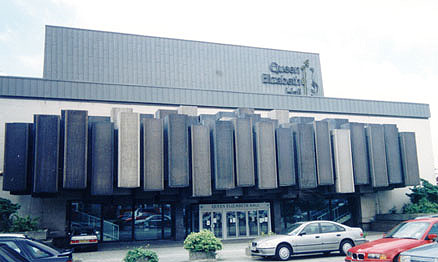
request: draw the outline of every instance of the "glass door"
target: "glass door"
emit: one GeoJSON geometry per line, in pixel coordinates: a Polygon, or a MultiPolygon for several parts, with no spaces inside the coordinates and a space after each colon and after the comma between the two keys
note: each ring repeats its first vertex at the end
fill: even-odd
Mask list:
{"type": "Polygon", "coordinates": [[[222,216],[222,212],[213,212],[213,221],[212,225],[213,227],[213,231],[216,237],[221,238],[223,237],[223,233],[222,216]]]}
{"type": "Polygon", "coordinates": [[[202,215],[202,228],[200,229],[204,229],[212,231],[212,212],[204,212],[202,215]]]}
{"type": "Polygon", "coordinates": [[[252,236],[258,236],[259,234],[258,222],[257,217],[257,211],[248,211],[248,217],[249,235],[252,236]]]}
{"type": "Polygon", "coordinates": [[[227,238],[235,238],[237,235],[237,225],[236,212],[231,211],[226,213],[226,218],[227,238]]]}
{"type": "Polygon", "coordinates": [[[247,228],[248,228],[247,223],[247,213],[245,212],[239,211],[237,212],[238,222],[238,236],[241,237],[245,237],[248,235],[247,228]]]}

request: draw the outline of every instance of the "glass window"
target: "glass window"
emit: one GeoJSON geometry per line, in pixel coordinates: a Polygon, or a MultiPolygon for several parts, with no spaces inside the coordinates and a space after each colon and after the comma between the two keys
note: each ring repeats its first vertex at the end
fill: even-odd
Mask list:
{"type": "Polygon", "coordinates": [[[133,218],[133,214],[132,205],[128,204],[123,204],[113,205],[109,204],[103,206],[103,212],[104,224],[103,233],[104,241],[132,240],[132,230],[134,221],[133,218]]]}
{"type": "Polygon", "coordinates": [[[16,252],[21,253],[21,250],[20,249],[14,242],[10,241],[1,241],[1,243],[3,243],[7,245],[11,248],[15,250],[16,252]]]}
{"type": "Polygon", "coordinates": [[[45,258],[51,256],[50,254],[43,250],[35,246],[31,245],[27,246],[29,247],[28,249],[32,257],[37,258],[45,258]]]}
{"type": "Polygon", "coordinates": [[[305,234],[307,235],[316,234],[320,233],[320,231],[318,223],[313,223],[308,225],[300,232],[305,234]]]}
{"type": "Polygon", "coordinates": [[[390,231],[385,237],[386,238],[413,238],[420,239],[424,234],[427,228],[429,227],[430,223],[428,222],[406,222],[400,224],[390,231]]]}
{"type": "Polygon", "coordinates": [[[345,231],[346,230],[342,227],[332,223],[325,222],[321,222],[320,224],[321,228],[321,232],[324,233],[337,232],[341,231],[345,231]]]}
{"type": "Polygon", "coordinates": [[[162,208],[157,204],[137,204],[134,211],[135,225],[135,240],[162,239],[162,228],[165,222],[170,221],[170,217],[163,217],[162,208]]]}
{"type": "Polygon", "coordinates": [[[431,228],[428,234],[438,234],[438,223],[435,223],[431,228]]]}
{"type": "Polygon", "coordinates": [[[94,231],[100,241],[101,223],[101,204],[95,204],[85,203],[81,201],[75,201],[71,203],[71,211],[70,228],[72,233],[79,232],[85,232],[94,231]]]}

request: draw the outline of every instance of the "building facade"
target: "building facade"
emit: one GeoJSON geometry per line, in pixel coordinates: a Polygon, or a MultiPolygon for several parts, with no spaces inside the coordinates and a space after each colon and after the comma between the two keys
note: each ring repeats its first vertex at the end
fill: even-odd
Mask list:
{"type": "Polygon", "coordinates": [[[21,204],[23,213],[40,217],[41,225],[60,235],[76,227],[92,227],[100,232],[100,241],[120,241],[166,239],[182,239],[190,232],[207,228],[223,239],[247,238],[271,232],[283,232],[292,222],[316,219],[328,219],[351,225],[368,226],[376,214],[385,213],[394,208],[400,209],[407,200],[404,194],[409,186],[418,185],[421,178],[434,181],[429,105],[423,104],[328,98],[324,96],[319,58],[317,54],[132,35],[52,26],[46,26],[46,34],[43,78],[0,77],[0,164],[3,168],[1,196],[21,204]]]}

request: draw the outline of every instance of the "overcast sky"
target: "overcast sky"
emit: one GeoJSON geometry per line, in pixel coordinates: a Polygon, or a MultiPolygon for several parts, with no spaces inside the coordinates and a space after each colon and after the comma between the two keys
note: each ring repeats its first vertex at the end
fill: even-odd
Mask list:
{"type": "Polygon", "coordinates": [[[368,1],[314,1],[304,0],[275,1],[251,1],[227,0],[215,1],[201,0],[197,1],[159,0],[152,1],[114,0],[99,1],[87,0],[0,0],[0,75],[42,77],[43,61],[44,28],[45,24],[127,33],[250,46],[319,53],[320,57],[325,96],[347,98],[424,103],[430,104],[432,116],[431,121],[436,167],[438,166],[438,109],[438,1],[430,0],[368,1]]]}

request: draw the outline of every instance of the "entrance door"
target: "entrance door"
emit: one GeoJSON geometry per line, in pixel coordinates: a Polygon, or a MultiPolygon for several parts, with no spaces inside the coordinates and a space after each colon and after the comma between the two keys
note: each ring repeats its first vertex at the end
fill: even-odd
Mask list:
{"type": "Polygon", "coordinates": [[[200,230],[206,229],[212,231],[216,237],[226,239],[256,237],[262,234],[268,234],[271,229],[270,220],[270,208],[269,203],[234,203],[232,204],[210,204],[200,205],[200,211],[199,209],[200,230]]]}
{"type": "Polygon", "coordinates": [[[227,234],[227,238],[233,238],[237,237],[237,225],[236,212],[232,211],[226,213],[226,222],[227,234]]]}

